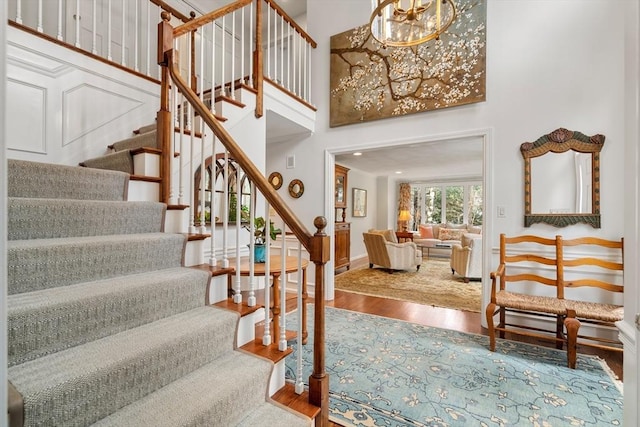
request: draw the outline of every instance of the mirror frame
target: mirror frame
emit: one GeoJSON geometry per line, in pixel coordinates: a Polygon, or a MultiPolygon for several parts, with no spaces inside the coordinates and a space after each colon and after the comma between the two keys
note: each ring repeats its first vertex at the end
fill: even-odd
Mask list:
{"type": "Polygon", "coordinates": [[[544,135],[535,141],[521,144],[520,150],[524,160],[524,179],[525,205],[524,226],[529,227],[536,223],[544,223],[559,227],[564,227],[579,223],[584,223],[596,228],[601,228],[600,203],[600,152],[603,148],[605,137],[600,134],[589,136],[576,131],[571,131],[563,128],[559,128],[551,133],[544,135]],[[532,213],[531,188],[531,159],[550,153],[562,153],[569,150],[584,153],[591,153],[592,157],[592,209],[590,214],[581,213],[565,214],[540,214],[532,213]]]}

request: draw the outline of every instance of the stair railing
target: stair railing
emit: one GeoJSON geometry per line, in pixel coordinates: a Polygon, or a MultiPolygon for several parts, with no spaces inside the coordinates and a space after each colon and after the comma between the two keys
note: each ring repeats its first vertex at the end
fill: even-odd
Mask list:
{"type": "MultiPolygon", "coordinates": [[[[322,409],[315,425],[328,425],[328,377],[325,371],[324,346],[324,270],[330,256],[329,239],[324,230],[328,221],[322,216],[314,219],[315,233],[311,234],[300,220],[285,203],[260,170],[219,121],[215,109],[216,100],[222,97],[234,98],[238,89],[249,87],[252,80],[256,96],[256,116],[260,116],[262,70],[262,27],[263,15],[262,10],[263,0],[240,0],[175,28],[171,27],[169,13],[163,13],[158,29],[158,63],[162,66],[160,108],[157,118],[158,131],[162,149],[161,174],[168,181],[176,175],[188,177],[188,182],[193,182],[193,168],[198,164],[204,166],[205,153],[211,153],[211,158],[224,157],[224,194],[222,200],[222,259],[223,267],[231,247],[235,245],[235,261],[234,302],[243,303],[240,290],[241,230],[243,221],[253,235],[253,220],[263,205],[265,214],[273,210],[282,220],[282,231],[292,233],[298,240],[301,254],[303,246],[308,252],[310,260],[315,266],[315,306],[313,324],[313,369],[309,381],[309,401],[322,409]],[[241,209],[244,195],[241,181],[243,174],[247,176],[251,184],[248,218],[244,218],[241,209]],[[235,179],[235,228],[230,228],[227,222],[231,187],[226,182],[235,179]],[[175,151],[180,153],[180,165],[189,164],[190,171],[185,174],[179,166],[177,173],[172,168],[175,151]],[[190,142],[173,145],[173,136],[181,140],[186,133],[190,142]],[[255,37],[255,48],[243,48],[246,39],[252,42],[255,37]],[[228,159],[233,159],[237,165],[230,171],[228,159]],[[246,36],[247,27],[255,28],[255,33],[246,36]],[[228,64],[222,65],[228,60],[232,62],[230,73],[228,64]],[[195,137],[197,132],[202,142],[201,146],[195,137]],[[180,131],[173,132],[177,123],[180,131]],[[248,17],[250,24],[242,23],[248,17]],[[222,152],[217,146],[222,143],[222,152]]],[[[265,344],[271,341],[271,322],[280,351],[286,350],[286,330],[285,309],[279,317],[274,303],[273,322],[270,317],[269,286],[270,266],[268,261],[265,266],[265,344]]],[[[301,319],[298,326],[298,342],[302,341],[305,297],[299,276],[297,301],[301,319]]],[[[162,199],[170,202],[175,194],[171,182],[163,182],[162,199]]],[[[253,281],[253,268],[250,268],[248,306],[255,305],[255,289],[253,281]]],[[[217,231],[214,222],[215,202],[212,196],[210,202],[212,243],[216,240],[217,231]]],[[[281,299],[282,305],[286,305],[286,280],[278,293],[274,288],[274,299],[281,299]]],[[[288,250],[283,242],[281,278],[287,278],[284,259],[288,250]]],[[[296,391],[302,393],[302,381],[299,377],[296,381],[296,391]]],[[[253,251],[249,251],[249,266],[253,267],[253,251]]],[[[289,69],[282,76],[290,76],[293,82],[293,73],[289,69]]],[[[213,248],[210,263],[217,263],[213,248]]],[[[301,255],[297,258],[299,272],[301,269],[301,255]]],[[[260,150],[264,150],[264,140],[260,145],[260,150]]],[[[270,216],[266,215],[268,228],[270,216]]],[[[300,360],[298,370],[301,375],[300,360]]]]}
{"type": "Polygon", "coordinates": [[[156,42],[156,29],[162,11],[169,11],[176,20],[187,22],[190,18],[160,0],[110,0],[106,2],[94,0],[78,0],[71,2],[64,0],[8,0],[8,8],[9,24],[117,67],[152,80],[160,80],[160,69],[155,62],[154,53],[157,49],[156,42]]]}

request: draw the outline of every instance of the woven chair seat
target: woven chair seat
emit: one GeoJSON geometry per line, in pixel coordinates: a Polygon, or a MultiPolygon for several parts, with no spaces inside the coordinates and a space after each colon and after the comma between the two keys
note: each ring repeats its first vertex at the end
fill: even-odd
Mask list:
{"type": "Polygon", "coordinates": [[[625,307],[611,304],[589,302],[570,300],[565,300],[565,304],[567,309],[575,310],[577,318],[583,318],[613,323],[614,322],[622,320],[624,316],[624,308],[625,307]]]}
{"type": "Polygon", "coordinates": [[[554,297],[538,296],[529,295],[509,292],[507,291],[500,291],[496,293],[496,305],[516,309],[541,312],[559,315],[563,315],[566,314],[566,306],[565,302],[554,297]]]}

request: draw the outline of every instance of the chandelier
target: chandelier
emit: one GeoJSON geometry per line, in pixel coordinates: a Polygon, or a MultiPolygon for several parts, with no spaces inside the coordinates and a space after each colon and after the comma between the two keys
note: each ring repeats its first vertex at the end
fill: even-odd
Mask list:
{"type": "Polygon", "coordinates": [[[370,29],[374,38],[385,46],[396,46],[403,47],[416,45],[439,37],[451,24],[456,16],[456,8],[453,0],[372,0],[373,11],[370,20],[370,29]]]}

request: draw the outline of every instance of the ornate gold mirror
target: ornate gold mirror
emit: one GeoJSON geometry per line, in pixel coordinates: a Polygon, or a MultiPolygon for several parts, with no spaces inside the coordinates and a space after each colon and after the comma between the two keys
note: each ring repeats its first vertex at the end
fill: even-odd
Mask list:
{"type": "Polygon", "coordinates": [[[588,224],[595,228],[600,228],[600,152],[603,146],[605,137],[599,134],[588,136],[576,131],[560,128],[532,142],[524,142],[520,148],[524,161],[525,207],[525,228],[537,223],[545,223],[558,227],[563,227],[579,223],[588,224]]]}

